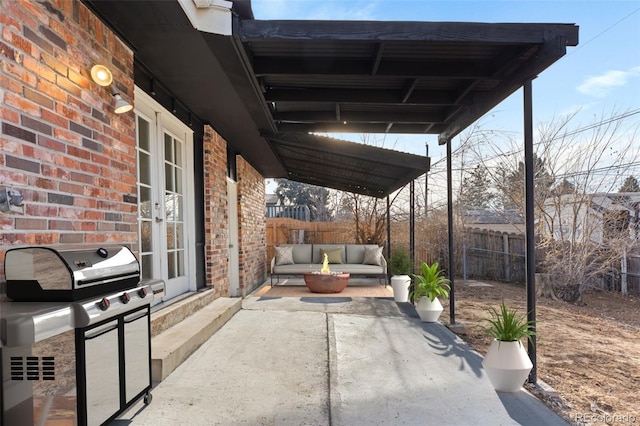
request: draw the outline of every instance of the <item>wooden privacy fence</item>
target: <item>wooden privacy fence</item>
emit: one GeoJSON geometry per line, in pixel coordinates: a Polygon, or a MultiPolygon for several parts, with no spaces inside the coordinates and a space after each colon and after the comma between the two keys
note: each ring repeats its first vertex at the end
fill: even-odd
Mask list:
{"type": "Polygon", "coordinates": [[[522,283],[526,282],[525,271],[525,235],[503,233],[492,231],[469,229],[465,231],[462,259],[463,278],[472,278],[522,283]]]}
{"type": "Polygon", "coordinates": [[[316,244],[349,243],[355,243],[354,227],[352,223],[340,222],[308,222],[287,218],[268,218],[266,222],[267,248],[267,257],[270,262],[275,253],[274,247],[283,244],[301,244],[305,243],[316,244]]]}
{"type": "Polygon", "coordinates": [[[614,289],[620,291],[624,292],[624,288],[623,280],[626,280],[626,292],[629,294],[640,294],[640,254],[629,253],[627,256],[626,272],[620,268],[620,279],[614,281],[614,289]]]}

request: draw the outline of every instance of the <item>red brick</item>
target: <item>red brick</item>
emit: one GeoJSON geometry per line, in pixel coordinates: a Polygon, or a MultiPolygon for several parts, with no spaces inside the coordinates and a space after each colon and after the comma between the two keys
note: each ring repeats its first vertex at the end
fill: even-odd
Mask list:
{"type": "MultiPolygon", "coordinates": [[[[97,201],[95,199],[80,197],[76,197],[74,201],[74,206],[81,207],[87,209],[95,209],[97,205],[97,201]]],[[[84,189],[86,192],[86,186],[84,189]]]]}
{"type": "MultiPolygon", "coordinates": [[[[69,145],[67,148],[67,153],[72,156],[88,160],[91,158],[91,152],[81,148],[74,146],[69,145]]],[[[76,167],[77,170],[80,167],[76,167]]]]}
{"type": "MultiPolygon", "coordinates": [[[[60,182],[58,189],[63,192],[68,193],[83,195],[84,193],[84,186],[67,182],[60,182]]],[[[75,201],[74,199],[74,205],[77,205],[75,201]]]]}
{"type": "Polygon", "coordinates": [[[6,13],[4,11],[0,11],[0,24],[1,24],[12,27],[16,30],[20,31],[20,21],[17,20],[10,16],[6,13]]]}
{"type": "Polygon", "coordinates": [[[82,209],[66,207],[59,207],[58,212],[58,217],[73,219],[77,220],[82,219],[84,215],[84,211],[82,209]]]}
{"type": "Polygon", "coordinates": [[[58,208],[47,204],[26,204],[26,210],[27,215],[37,217],[53,217],[57,216],[58,208]]]}
{"type": "MultiPolygon", "coordinates": [[[[74,107],[84,113],[88,114],[91,112],[92,108],[91,106],[79,99],[73,96],[69,96],[68,101],[69,105],[74,107]]],[[[75,121],[79,121],[81,120],[77,120],[75,121]]]]}
{"type": "Polygon", "coordinates": [[[91,163],[86,162],[82,162],[80,165],[80,170],[91,173],[96,174],[96,175],[100,173],[100,168],[98,165],[91,163]]]}
{"type": "MultiPolygon", "coordinates": [[[[15,18],[24,25],[33,28],[37,25],[37,21],[33,17],[32,15],[25,12],[16,2],[13,1],[3,2],[3,8],[5,8],[5,11],[15,18]]],[[[19,27],[16,28],[19,29],[19,27]]]]}
{"type": "Polygon", "coordinates": [[[35,60],[30,57],[25,56],[23,62],[24,67],[28,70],[32,71],[37,76],[50,82],[55,83],[57,78],[55,71],[50,68],[43,65],[39,62],[35,60]]]}
{"type": "Polygon", "coordinates": [[[73,223],[74,229],[75,231],[79,231],[90,232],[96,231],[96,222],[89,222],[79,221],[73,223]]]}
{"type": "Polygon", "coordinates": [[[15,228],[18,229],[37,230],[41,230],[46,229],[47,225],[47,219],[20,218],[16,218],[15,223],[15,228]]]}
{"type": "Polygon", "coordinates": [[[62,166],[69,169],[76,169],[79,167],[76,159],[65,156],[56,156],[55,159],[55,164],[59,166],[62,166]]]}
{"type": "Polygon", "coordinates": [[[68,67],[64,64],[52,56],[46,53],[41,53],[41,59],[43,63],[61,75],[66,76],[68,71],[68,67]]]}
{"type": "Polygon", "coordinates": [[[9,108],[3,108],[1,109],[0,110],[0,119],[11,122],[15,124],[18,124],[19,120],[19,115],[16,111],[8,109],[9,108]]]}
{"type": "Polygon", "coordinates": [[[99,221],[103,221],[104,219],[104,213],[103,211],[95,210],[90,210],[85,213],[85,218],[86,220],[99,221]]]}
{"type": "Polygon", "coordinates": [[[37,83],[37,77],[32,73],[27,71],[22,67],[11,62],[7,61],[2,61],[2,65],[4,72],[8,74],[13,76],[26,85],[31,87],[35,87],[37,83]]]}
{"type": "MultiPolygon", "coordinates": [[[[13,32],[6,26],[3,30],[3,39],[7,40],[13,47],[25,53],[27,56],[23,57],[25,61],[31,57],[37,56],[38,49],[28,40],[13,32]]],[[[27,62],[23,62],[24,65],[27,62]]]]}
{"type": "MultiPolygon", "coordinates": [[[[41,169],[42,171],[42,175],[56,178],[65,180],[69,180],[69,171],[65,169],[60,168],[49,165],[42,165],[41,169]]],[[[64,156],[57,156],[53,159],[55,164],[64,163],[64,156]]],[[[72,162],[74,160],[68,159],[72,162]]]]}
{"type": "Polygon", "coordinates": [[[63,143],[43,135],[38,135],[37,141],[38,145],[48,149],[64,153],[66,149],[66,145],[63,143]]]}
{"type": "Polygon", "coordinates": [[[22,146],[23,142],[13,139],[9,139],[4,137],[0,137],[0,146],[1,150],[5,153],[11,153],[20,155],[22,151],[22,146]]]}
{"type": "Polygon", "coordinates": [[[31,145],[23,145],[23,155],[28,158],[32,158],[38,160],[43,163],[52,163],[54,158],[52,154],[46,151],[31,145]]]}
{"type": "Polygon", "coordinates": [[[56,110],[60,106],[60,102],[66,103],[68,98],[67,92],[61,89],[54,83],[47,81],[39,80],[36,86],[38,90],[44,94],[49,96],[55,100],[59,101],[56,106],[56,110]]]}
{"type": "MultiPolygon", "coordinates": [[[[49,16],[39,7],[33,1],[29,0],[17,0],[21,6],[29,12],[31,16],[32,16],[40,22],[46,25],[48,25],[50,22],[49,16]]],[[[35,27],[35,22],[34,25],[35,27]]]]}
{"type": "MultiPolygon", "coordinates": [[[[54,128],[54,137],[58,138],[59,139],[79,145],[81,144],[81,136],[65,129],[56,128],[55,130],[54,128]]],[[[68,148],[72,148],[71,146],[68,148]]]]}
{"type": "Polygon", "coordinates": [[[49,220],[48,227],[49,230],[73,230],[73,225],[71,221],[63,220],[49,220]]]}
{"type": "Polygon", "coordinates": [[[29,182],[29,184],[37,188],[52,190],[56,190],[58,187],[58,185],[56,181],[51,179],[48,179],[40,177],[30,177],[29,182]]]}
{"type": "Polygon", "coordinates": [[[69,120],[62,116],[57,114],[52,111],[46,110],[41,110],[41,117],[45,120],[52,124],[60,127],[67,128],[69,124],[69,120]]]}
{"type": "Polygon", "coordinates": [[[16,108],[25,113],[38,117],[40,116],[40,107],[36,104],[23,98],[18,96],[13,93],[9,92],[5,94],[5,104],[16,108]]]}
{"type": "Polygon", "coordinates": [[[58,238],[59,234],[55,233],[46,233],[42,233],[30,234],[25,235],[25,243],[29,245],[50,245],[58,243],[58,238]]]}
{"type": "Polygon", "coordinates": [[[17,94],[21,94],[23,89],[23,85],[19,82],[14,79],[4,75],[0,74],[0,86],[6,91],[12,92],[17,94]]]}
{"type": "Polygon", "coordinates": [[[81,121],[82,117],[81,113],[66,106],[62,104],[58,103],[56,106],[56,112],[61,115],[67,118],[68,119],[76,121],[81,121]]]}
{"type": "Polygon", "coordinates": [[[91,158],[91,159],[94,163],[103,165],[107,165],[110,163],[110,159],[106,156],[94,153],[92,153],[91,158]]]}

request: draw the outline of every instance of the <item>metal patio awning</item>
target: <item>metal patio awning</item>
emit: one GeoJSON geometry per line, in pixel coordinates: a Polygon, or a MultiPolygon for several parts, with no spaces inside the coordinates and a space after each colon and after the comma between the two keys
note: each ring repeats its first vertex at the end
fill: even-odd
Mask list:
{"type": "MultiPolygon", "coordinates": [[[[304,141],[308,132],[437,134],[441,143],[445,143],[564,55],[567,47],[578,44],[578,26],[570,24],[368,21],[265,21],[253,19],[250,1],[233,1],[232,34],[226,36],[196,30],[186,16],[178,0],[101,1],[83,0],[131,46],[135,54],[136,84],[148,92],[154,92],[161,103],[174,106],[180,118],[195,117],[211,124],[218,133],[264,177],[314,180],[317,185],[338,188],[370,188],[370,179],[365,175],[344,173],[345,164],[335,161],[323,166],[323,175],[303,176],[285,156],[284,141],[304,141]]],[[[373,192],[384,194],[415,177],[414,172],[406,173],[394,168],[394,175],[373,192]]],[[[317,155],[312,146],[301,142],[296,150],[306,157],[317,155]]],[[[345,154],[350,144],[335,144],[336,155],[345,154]]],[[[374,152],[380,148],[370,147],[361,152],[374,152]]],[[[386,152],[381,151],[375,156],[384,157],[386,152]]]]}

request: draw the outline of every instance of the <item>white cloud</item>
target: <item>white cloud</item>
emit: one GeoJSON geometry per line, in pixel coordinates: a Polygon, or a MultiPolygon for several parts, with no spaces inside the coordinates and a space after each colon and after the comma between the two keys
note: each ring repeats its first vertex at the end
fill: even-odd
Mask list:
{"type": "Polygon", "coordinates": [[[601,98],[606,97],[614,88],[626,85],[630,78],[640,75],[640,66],[625,71],[615,70],[607,71],[600,75],[588,77],[578,88],[578,91],[586,95],[601,98]]]}

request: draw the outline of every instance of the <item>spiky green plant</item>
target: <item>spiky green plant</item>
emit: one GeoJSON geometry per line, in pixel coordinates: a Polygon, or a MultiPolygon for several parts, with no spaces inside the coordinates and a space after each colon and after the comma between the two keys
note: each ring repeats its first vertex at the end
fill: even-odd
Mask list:
{"type": "Polygon", "coordinates": [[[432,265],[428,265],[426,262],[422,262],[421,267],[422,274],[412,274],[412,277],[416,279],[417,281],[413,289],[410,293],[410,298],[417,300],[426,295],[433,302],[436,297],[448,298],[450,287],[450,280],[445,277],[443,271],[439,269],[439,263],[435,261],[432,265]]]}
{"type": "Polygon", "coordinates": [[[487,333],[499,341],[516,341],[520,342],[521,338],[526,337],[531,343],[536,331],[530,329],[536,322],[527,320],[525,315],[518,315],[518,309],[509,309],[502,300],[499,311],[492,306],[487,309],[492,317],[484,320],[490,324],[486,329],[487,333]]]}

